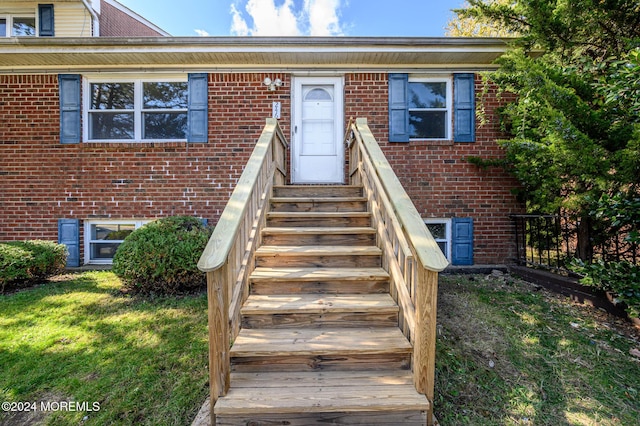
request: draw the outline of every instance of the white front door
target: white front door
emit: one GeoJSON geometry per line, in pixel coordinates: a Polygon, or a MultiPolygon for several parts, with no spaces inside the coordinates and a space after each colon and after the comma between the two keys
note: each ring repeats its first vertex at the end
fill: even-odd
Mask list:
{"type": "Polygon", "coordinates": [[[342,136],[343,132],[343,81],[341,77],[295,77],[294,82],[293,104],[294,108],[293,114],[294,124],[292,130],[292,183],[344,183],[344,152],[342,136]]]}

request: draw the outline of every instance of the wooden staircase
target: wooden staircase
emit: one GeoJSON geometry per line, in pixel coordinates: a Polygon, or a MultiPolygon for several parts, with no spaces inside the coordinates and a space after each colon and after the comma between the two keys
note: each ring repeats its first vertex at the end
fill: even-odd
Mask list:
{"type": "Polygon", "coordinates": [[[220,397],[214,407],[215,421],[217,425],[301,425],[324,424],[397,425],[426,425],[429,403],[426,397],[416,391],[411,369],[413,347],[399,327],[399,307],[390,294],[390,276],[382,267],[382,251],[377,245],[376,231],[372,226],[372,213],[361,186],[275,186],[252,261],[255,267],[249,276],[249,294],[240,311],[241,327],[229,354],[231,364],[230,387],[225,396],[220,397]]]}

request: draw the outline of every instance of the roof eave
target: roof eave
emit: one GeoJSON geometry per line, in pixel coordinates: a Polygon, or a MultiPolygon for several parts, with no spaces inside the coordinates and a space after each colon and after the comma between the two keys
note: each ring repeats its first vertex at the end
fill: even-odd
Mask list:
{"type": "Polygon", "coordinates": [[[13,38],[0,40],[0,71],[7,72],[50,70],[66,70],[103,69],[120,70],[141,69],[226,69],[300,69],[317,68],[366,69],[427,68],[491,68],[494,61],[508,50],[512,39],[486,38],[329,37],[173,37],[111,38],[13,38]]]}

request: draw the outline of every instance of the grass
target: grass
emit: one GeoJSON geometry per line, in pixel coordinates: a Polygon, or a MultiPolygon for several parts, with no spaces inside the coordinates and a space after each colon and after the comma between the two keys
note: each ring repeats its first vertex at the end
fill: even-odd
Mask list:
{"type": "Polygon", "coordinates": [[[57,425],[64,424],[111,425],[184,425],[190,423],[208,394],[207,362],[207,335],[206,296],[142,298],[128,296],[120,292],[121,284],[113,273],[102,271],[60,276],[53,282],[9,295],[0,295],[0,402],[36,402],[37,412],[0,413],[0,424],[34,424],[57,425]],[[66,410],[41,412],[41,403],[56,403],[65,401],[86,402],[93,410],[70,411],[66,410]]]}
{"type": "MultiPolygon", "coordinates": [[[[137,298],[120,293],[121,282],[111,272],[87,272],[57,277],[53,282],[0,297],[0,402],[50,402],[76,401],[99,404],[99,410],[0,413],[0,425],[189,425],[208,394],[206,295],[181,297],[137,298]]],[[[442,425],[632,425],[640,418],[640,360],[629,351],[640,348],[640,331],[595,309],[575,305],[569,300],[507,276],[441,276],[439,295],[435,412],[442,425]]]]}
{"type": "Polygon", "coordinates": [[[435,412],[442,425],[636,425],[640,416],[640,360],[629,352],[640,347],[640,331],[595,309],[574,304],[568,299],[507,276],[442,276],[439,293],[435,412]]]}

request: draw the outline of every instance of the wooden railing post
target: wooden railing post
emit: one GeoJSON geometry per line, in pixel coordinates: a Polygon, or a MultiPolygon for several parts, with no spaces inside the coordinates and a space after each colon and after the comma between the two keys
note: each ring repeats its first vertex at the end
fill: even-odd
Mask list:
{"type": "Polygon", "coordinates": [[[227,281],[227,268],[223,267],[207,273],[208,295],[209,356],[210,402],[210,412],[213,426],[215,422],[214,406],[220,396],[226,395],[230,385],[230,366],[229,351],[230,347],[229,336],[229,295],[227,281]]]}
{"type": "Polygon", "coordinates": [[[435,365],[436,343],[436,316],[438,277],[438,273],[424,269],[421,264],[417,271],[415,296],[416,322],[413,355],[413,374],[416,390],[425,395],[430,402],[430,409],[427,417],[428,425],[433,425],[433,406],[435,387],[435,365]]]}

